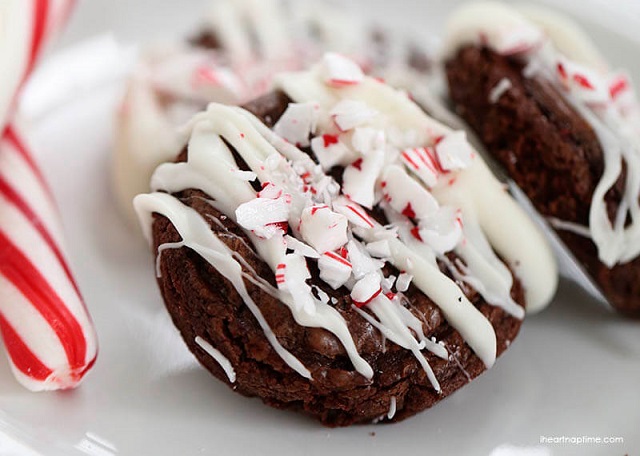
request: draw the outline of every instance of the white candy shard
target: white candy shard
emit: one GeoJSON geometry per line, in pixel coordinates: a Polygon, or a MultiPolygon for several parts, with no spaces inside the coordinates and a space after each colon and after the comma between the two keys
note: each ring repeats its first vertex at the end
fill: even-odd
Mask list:
{"type": "Polygon", "coordinates": [[[297,254],[310,258],[319,258],[320,254],[314,249],[310,246],[289,235],[285,235],[284,240],[285,238],[286,245],[289,250],[293,250],[297,254]]]}
{"type": "Polygon", "coordinates": [[[377,272],[386,264],[382,261],[378,260],[372,258],[361,249],[360,244],[353,240],[351,240],[347,245],[348,257],[351,263],[353,271],[353,275],[355,279],[361,279],[366,275],[373,272],[377,272]]]}
{"type": "Polygon", "coordinates": [[[434,149],[429,147],[419,147],[415,148],[412,148],[401,151],[401,159],[404,165],[408,168],[422,180],[425,185],[432,187],[436,185],[438,177],[441,174],[442,170],[436,156],[434,149]]]}
{"type": "Polygon", "coordinates": [[[437,144],[435,148],[440,165],[445,170],[450,171],[463,169],[469,166],[476,155],[466,138],[466,133],[463,131],[455,131],[444,136],[437,144]]]}
{"type": "Polygon", "coordinates": [[[329,113],[332,117],[337,127],[342,131],[348,131],[365,124],[373,119],[378,115],[377,111],[371,108],[365,103],[361,101],[352,100],[348,99],[344,99],[334,106],[334,107],[329,113]]]}
{"type": "Polygon", "coordinates": [[[312,293],[311,288],[305,281],[311,277],[304,257],[295,253],[286,255],[283,262],[278,265],[276,269],[276,281],[279,289],[290,293],[293,299],[294,304],[299,310],[303,310],[312,315],[316,313],[316,305],[312,293]]]}
{"type": "Polygon", "coordinates": [[[388,240],[379,240],[366,244],[366,250],[372,257],[377,258],[388,258],[391,256],[391,252],[388,240]]]}
{"type": "Polygon", "coordinates": [[[328,52],[324,56],[320,64],[320,70],[325,83],[334,87],[339,87],[353,85],[360,83],[364,79],[364,74],[361,68],[354,62],[346,57],[336,53],[328,52]]]}
{"type": "Polygon", "coordinates": [[[326,134],[315,137],[311,140],[311,145],[312,151],[317,158],[324,171],[328,170],[337,165],[345,165],[356,159],[357,157],[345,144],[340,141],[338,135],[333,135],[326,134]]]}
{"type": "Polygon", "coordinates": [[[381,293],[381,278],[379,272],[373,272],[366,274],[362,279],[358,280],[352,289],[350,295],[355,304],[358,306],[366,305],[374,298],[381,293]]]}
{"type": "Polygon", "coordinates": [[[439,207],[437,200],[419,183],[408,175],[404,169],[396,165],[390,165],[385,171],[382,178],[382,189],[385,199],[394,210],[412,219],[423,219],[436,212],[439,207]]]}
{"type": "Polygon", "coordinates": [[[343,173],[343,193],[349,197],[352,201],[356,202],[369,209],[373,207],[375,200],[375,184],[384,166],[385,155],[384,150],[380,149],[370,153],[366,156],[358,159],[346,168],[343,173]]]}
{"type": "Polygon", "coordinates": [[[311,134],[315,132],[318,118],[319,108],[317,104],[308,102],[309,103],[289,103],[286,110],[274,126],[274,132],[292,144],[301,147],[305,147],[309,145],[309,138],[311,134]]]}
{"type": "Polygon", "coordinates": [[[335,250],[347,243],[347,230],[348,222],[346,217],[341,214],[334,212],[326,205],[316,205],[304,209],[301,217],[300,232],[304,240],[309,244],[317,251],[321,253],[335,250]]]}
{"type": "Polygon", "coordinates": [[[387,276],[389,277],[384,277],[381,281],[381,285],[383,292],[387,293],[390,292],[393,287],[396,280],[396,276],[392,275],[387,276]]]}
{"type": "Polygon", "coordinates": [[[257,197],[259,198],[276,199],[280,198],[284,195],[284,191],[280,188],[270,182],[266,182],[262,185],[262,189],[257,193],[257,197]]]}
{"type": "Polygon", "coordinates": [[[377,129],[370,127],[359,127],[354,129],[351,141],[353,149],[363,155],[367,155],[371,151],[385,148],[385,135],[384,130],[377,129]]]}
{"type": "Polygon", "coordinates": [[[444,206],[434,213],[419,222],[419,232],[420,238],[438,254],[443,254],[454,249],[462,237],[462,222],[460,212],[452,207],[444,206]]]}
{"type": "Polygon", "coordinates": [[[338,254],[330,251],[323,253],[318,261],[318,265],[320,272],[320,278],[334,289],[337,289],[346,283],[350,278],[352,270],[352,266],[349,261],[338,254]]]}
{"type": "Polygon", "coordinates": [[[410,284],[413,279],[412,275],[405,272],[403,272],[399,274],[399,275],[396,282],[396,287],[397,291],[402,292],[406,292],[408,289],[410,284]]]}
{"type": "Polygon", "coordinates": [[[543,34],[536,26],[525,26],[502,30],[497,31],[494,41],[498,53],[504,55],[511,55],[525,53],[537,47],[543,42],[544,38],[543,34]]]}
{"type": "Polygon", "coordinates": [[[610,98],[609,86],[606,80],[594,70],[567,59],[562,58],[556,65],[556,71],[559,79],[564,87],[571,93],[586,103],[600,104],[608,102],[610,98]]]}
{"type": "Polygon", "coordinates": [[[235,212],[237,223],[244,228],[251,231],[258,236],[265,239],[269,239],[278,234],[284,234],[286,230],[286,226],[289,214],[291,202],[291,196],[271,184],[267,184],[262,191],[258,193],[258,197],[254,199],[239,205],[235,212]]]}
{"type": "Polygon", "coordinates": [[[242,181],[251,182],[257,179],[257,175],[254,172],[250,171],[245,171],[241,170],[237,169],[239,170],[233,170],[233,175],[242,181]]]}

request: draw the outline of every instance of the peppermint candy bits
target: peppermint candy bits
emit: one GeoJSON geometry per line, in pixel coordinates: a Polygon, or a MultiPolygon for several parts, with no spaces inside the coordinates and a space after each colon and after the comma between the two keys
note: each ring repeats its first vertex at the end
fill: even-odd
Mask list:
{"type": "Polygon", "coordinates": [[[341,87],[359,84],[364,78],[364,74],[361,68],[353,61],[337,53],[326,53],[321,63],[321,71],[326,84],[333,87],[341,87]]]}
{"type": "Polygon", "coordinates": [[[335,250],[346,244],[348,240],[347,235],[347,228],[348,222],[345,216],[332,211],[327,205],[314,205],[304,209],[302,213],[300,228],[300,232],[304,240],[316,250],[321,253],[335,250]]]}
{"type": "Polygon", "coordinates": [[[238,206],[235,213],[237,223],[244,228],[252,232],[259,237],[265,239],[269,239],[278,234],[285,234],[287,230],[288,226],[287,222],[291,203],[291,196],[286,194],[271,183],[265,183],[263,189],[258,193],[256,198],[238,206]]]}

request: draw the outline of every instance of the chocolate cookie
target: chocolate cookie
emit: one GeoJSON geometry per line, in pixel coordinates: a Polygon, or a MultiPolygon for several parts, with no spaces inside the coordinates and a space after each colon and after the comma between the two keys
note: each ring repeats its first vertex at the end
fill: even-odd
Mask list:
{"type": "MultiPolygon", "coordinates": [[[[358,73],[342,72],[338,92],[348,85],[348,117],[335,106],[323,106],[324,95],[318,90],[319,103],[312,105],[296,97],[297,76],[289,76],[282,90],[262,98],[243,109],[212,105],[192,121],[191,139],[175,164],[166,164],[157,169],[151,186],[164,192],[137,196],[136,204],[145,232],[158,256],[158,282],[169,313],[191,351],[211,373],[241,394],[260,397],[268,406],[305,412],[329,426],[404,419],[435,404],[482,373],[508,347],[520,328],[525,296],[532,296],[512,274],[513,268],[528,272],[531,259],[517,250],[501,249],[505,265],[494,254],[481,249],[490,245],[468,210],[452,211],[455,198],[448,200],[445,194],[462,190],[472,175],[502,203],[503,189],[482,171],[470,171],[479,159],[474,153],[465,165],[469,145],[457,143],[449,150],[454,133],[430,121],[404,96],[358,73]],[[394,96],[386,120],[391,124],[400,111],[410,112],[437,134],[440,154],[429,155],[438,169],[431,191],[440,200],[410,200],[416,195],[429,196],[416,177],[391,162],[369,184],[377,190],[370,209],[366,209],[368,171],[375,148],[351,162],[323,166],[317,152],[366,133],[349,123],[373,110],[353,102],[367,100],[394,96]],[[425,222],[427,204],[435,204],[431,217],[439,216],[440,229],[425,222]],[[402,211],[394,209],[400,196],[410,198],[402,211]],[[501,283],[481,280],[489,270],[501,283]],[[322,121],[325,110],[332,113],[334,125],[322,121]],[[449,229],[445,217],[450,208],[455,217],[449,229]],[[286,217],[277,215],[284,208],[289,211],[286,217]],[[354,188],[349,200],[343,192],[354,188]],[[397,173],[405,180],[394,180],[397,173]]],[[[297,77],[315,77],[329,69],[325,66],[297,77]]],[[[518,218],[514,223],[529,231],[529,220],[518,218]]],[[[543,275],[554,269],[544,258],[543,275]]],[[[523,273],[523,283],[532,284],[530,277],[523,273]]],[[[532,228],[532,243],[540,240],[532,228]]]]}
{"type": "MultiPolygon", "coordinates": [[[[576,91],[594,92],[596,83],[589,79],[581,79],[587,72],[580,67],[571,73],[571,64],[563,57],[549,57],[552,53],[546,45],[534,42],[515,52],[498,52],[499,41],[482,44],[482,39],[477,43],[461,43],[445,62],[450,96],[457,112],[477,134],[489,153],[502,165],[508,174],[526,194],[540,213],[551,221],[559,236],[616,309],[625,314],[640,316],[640,260],[638,256],[620,261],[604,261],[591,237],[589,228],[595,193],[605,170],[605,152],[592,124],[591,101],[576,91]],[[574,89],[572,84],[583,83],[574,89]]],[[[606,220],[614,225],[621,209],[626,183],[626,164],[623,160],[622,170],[604,196],[603,203],[606,220]]],[[[520,21],[501,19],[515,31],[527,26],[520,21]]],[[[479,22],[478,28],[489,35],[494,27],[487,22],[479,22]]],[[[466,31],[472,26],[465,23],[466,31]]],[[[616,242],[612,235],[610,243],[616,242]]]]}

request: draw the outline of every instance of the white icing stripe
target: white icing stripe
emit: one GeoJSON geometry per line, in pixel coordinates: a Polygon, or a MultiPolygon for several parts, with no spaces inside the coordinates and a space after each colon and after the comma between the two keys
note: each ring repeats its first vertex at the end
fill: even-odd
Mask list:
{"type": "Polygon", "coordinates": [[[390,419],[391,419],[395,416],[397,404],[396,403],[396,397],[394,396],[392,396],[390,400],[389,410],[387,414],[387,418],[390,419]]]}
{"type": "MultiPolygon", "coordinates": [[[[38,359],[42,360],[47,367],[57,372],[52,375],[60,372],[69,371],[67,355],[54,329],[45,318],[21,292],[4,276],[0,274],[0,313],[17,333],[30,336],[22,338],[25,343],[38,359]]],[[[18,374],[20,370],[10,363],[14,374],[18,374]]],[[[34,385],[38,385],[42,383],[31,379],[34,385]]]]}
{"type": "Polygon", "coordinates": [[[228,378],[231,383],[234,383],[236,380],[236,374],[234,369],[230,361],[218,350],[200,336],[196,336],[195,343],[199,346],[217,362],[221,367],[224,371],[228,378]]]}
{"type": "Polygon", "coordinates": [[[554,229],[559,230],[568,231],[583,237],[589,238],[591,237],[591,233],[588,227],[578,224],[569,222],[553,217],[548,217],[547,220],[554,229]]]}
{"type": "Polygon", "coordinates": [[[203,218],[194,210],[183,204],[173,196],[163,193],[146,194],[135,197],[134,204],[139,217],[141,226],[148,241],[152,243],[152,214],[157,213],[167,217],[172,223],[182,238],[185,246],[195,251],[214,266],[234,287],[256,319],[263,330],[267,339],[278,354],[290,367],[304,377],[311,379],[311,374],[305,366],[293,355],[280,344],[258,307],[250,296],[245,286],[242,276],[242,266],[233,258],[232,253],[224,243],[217,238],[203,218]]]}
{"type": "Polygon", "coordinates": [[[600,53],[586,32],[575,22],[567,16],[547,8],[531,4],[519,4],[514,6],[530,21],[543,30],[545,34],[554,44],[561,53],[578,62],[598,69],[606,72],[608,66],[604,58],[600,53]]]}
{"type": "MultiPolygon", "coordinates": [[[[189,188],[199,188],[216,200],[214,206],[235,220],[235,208],[254,197],[255,193],[248,183],[240,182],[234,175],[237,169],[230,151],[218,135],[222,135],[238,152],[262,182],[278,182],[278,176],[274,175],[263,164],[269,156],[280,157],[278,151],[253,127],[258,123],[266,129],[257,119],[241,114],[246,111],[215,104],[211,104],[207,112],[197,116],[192,123],[192,134],[189,143],[188,163],[162,164],[152,178],[152,188],[175,192],[189,188]]],[[[290,308],[297,323],[309,327],[322,327],[336,335],[341,341],[358,372],[368,378],[373,377],[373,371],[366,361],[359,355],[344,319],[332,306],[314,299],[313,315],[296,307],[295,301],[285,294],[280,296],[280,300],[290,308]]],[[[284,244],[282,238],[260,239],[252,233],[247,232],[260,255],[275,272],[278,265],[284,261],[284,244]]],[[[306,155],[289,145],[283,148],[286,156],[314,165],[306,155]]],[[[297,214],[301,213],[302,196],[294,193],[294,187],[287,186],[294,198],[293,206],[299,206],[297,211],[292,210],[291,222],[295,222],[297,214]]],[[[280,146],[287,144],[280,140],[280,146]]]]}
{"type": "Polygon", "coordinates": [[[512,82],[507,78],[503,77],[492,89],[489,94],[489,100],[491,103],[495,103],[507,92],[512,88],[512,82]]]}
{"type": "Polygon", "coordinates": [[[611,73],[605,62],[587,37],[575,24],[559,15],[539,8],[524,8],[525,15],[502,3],[482,2],[460,8],[452,17],[449,24],[446,49],[449,56],[462,46],[469,44],[483,44],[502,54],[510,54],[504,49],[517,40],[523,45],[517,51],[526,61],[525,76],[537,76],[549,80],[564,94],[566,99],[592,128],[598,139],[603,152],[604,170],[592,197],[589,215],[590,236],[597,248],[599,259],[608,267],[629,262],[640,255],[640,117],[640,106],[627,76],[611,73]],[[626,163],[625,186],[614,221],[610,221],[605,196],[623,174],[622,162],[626,163]],[[547,31],[552,41],[542,44],[543,33],[536,24],[547,31]]]}
{"type": "MultiPolygon", "coordinates": [[[[419,343],[404,321],[399,316],[399,311],[394,307],[402,304],[394,303],[385,296],[381,295],[372,301],[368,306],[377,318],[377,321],[371,317],[364,311],[356,308],[359,314],[371,324],[380,330],[383,335],[389,340],[412,352],[426,373],[429,380],[432,385],[437,392],[441,392],[441,387],[430,365],[421,351],[426,345],[424,336],[419,343]]],[[[445,355],[445,360],[447,355],[444,349],[445,355]]],[[[439,346],[442,350],[445,347],[439,346]]]]}
{"type": "Polygon", "coordinates": [[[16,151],[14,146],[10,142],[5,139],[0,142],[0,177],[6,181],[9,185],[35,213],[44,225],[47,231],[52,237],[57,245],[63,248],[64,244],[55,204],[52,204],[52,197],[36,176],[21,154],[16,151]]]}
{"type": "Polygon", "coordinates": [[[436,265],[429,262],[398,240],[394,239],[389,241],[392,254],[392,263],[399,269],[409,271],[414,277],[413,281],[420,290],[438,305],[450,325],[456,329],[487,367],[491,367],[495,363],[496,353],[496,334],[490,323],[469,301],[457,285],[440,271],[436,265]]]}
{"type": "Polygon", "coordinates": [[[541,44],[544,40],[544,34],[514,10],[501,2],[489,1],[479,1],[466,4],[459,8],[450,18],[446,27],[443,55],[445,59],[453,56],[458,49],[465,45],[484,45],[494,49],[499,53],[507,55],[520,53],[531,49],[541,44]]]}

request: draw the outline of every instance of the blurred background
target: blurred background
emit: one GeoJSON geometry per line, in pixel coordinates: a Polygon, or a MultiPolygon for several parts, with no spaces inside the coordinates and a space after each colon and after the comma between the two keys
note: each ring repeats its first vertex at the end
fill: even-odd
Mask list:
{"type": "MultiPolygon", "coordinates": [[[[183,34],[189,30],[198,14],[215,4],[215,0],[80,0],[78,7],[69,27],[58,45],[63,46],[79,39],[117,29],[117,36],[123,40],[156,39],[164,39],[183,34]]],[[[331,3],[335,3],[366,17],[377,18],[382,25],[404,30],[408,33],[425,36],[440,32],[443,25],[441,19],[446,12],[467,0],[411,0],[399,2],[393,2],[386,0],[335,0],[331,3]],[[419,21],[406,19],[420,17],[419,21]]],[[[570,13],[583,22],[596,22],[605,27],[610,27],[640,43],[640,0],[531,0],[528,2],[543,4],[570,13]]],[[[525,3],[522,1],[507,1],[505,3],[525,3]]],[[[289,0],[292,2],[305,0],[289,0]]]]}
{"type": "MultiPolygon", "coordinates": [[[[55,47],[59,49],[87,38],[106,33],[113,32],[119,42],[126,44],[154,41],[166,41],[189,34],[199,22],[198,17],[215,6],[215,0],[80,0],[69,26],[55,47]]],[[[381,25],[417,38],[423,37],[431,42],[441,32],[444,25],[441,19],[457,6],[471,0],[410,0],[399,2],[384,0],[327,0],[366,19],[372,19],[381,25]]],[[[587,28],[588,32],[597,42],[603,40],[610,43],[612,31],[625,41],[640,45],[640,0],[505,0],[506,3],[529,3],[545,5],[570,14],[587,28]]],[[[635,54],[627,46],[609,47],[607,56],[613,65],[628,68],[632,74],[640,74],[640,59],[629,61],[628,56],[635,54]]],[[[305,0],[288,0],[292,2],[305,0]]]]}

